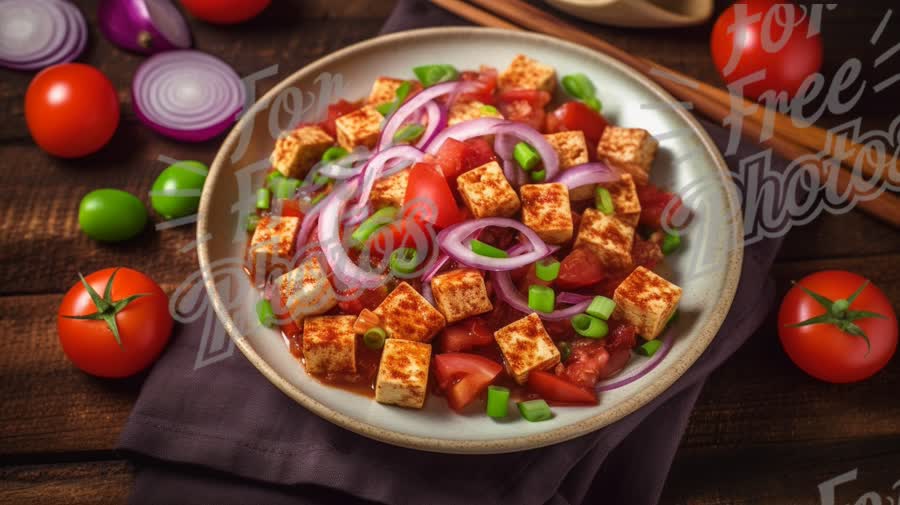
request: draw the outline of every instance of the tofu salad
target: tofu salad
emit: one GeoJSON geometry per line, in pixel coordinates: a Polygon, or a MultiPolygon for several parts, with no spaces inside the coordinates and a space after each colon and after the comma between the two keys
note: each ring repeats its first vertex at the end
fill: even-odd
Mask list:
{"type": "Polygon", "coordinates": [[[261,325],[279,328],[290,349],[308,373],[324,383],[373,396],[378,403],[421,409],[429,396],[442,397],[453,411],[502,418],[517,410],[529,422],[552,418],[551,406],[597,405],[600,392],[632,382],[663,361],[672,337],[664,332],[676,313],[682,290],[652,270],[681,245],[675,225],[687,223],[689,214],[677,196],[651,185],[649,178],[658,143],[645,129],[612,125],[603,117],[596,87],[583,73],[558,77],[554,68],[519,54],[502,73],[484,65],[478,71],[461,71],[444,63],[413,68],[414,78],[379,77],[365,100],[332,103],[324,121],[300,125],[278,138],[271,159],[272,167],[256,194],[256,211],[248,221],[247,270],[261,294],[256,308],[261,325]],[[634,360],[643,360],[624,377],[612,379],[634,360]]]}

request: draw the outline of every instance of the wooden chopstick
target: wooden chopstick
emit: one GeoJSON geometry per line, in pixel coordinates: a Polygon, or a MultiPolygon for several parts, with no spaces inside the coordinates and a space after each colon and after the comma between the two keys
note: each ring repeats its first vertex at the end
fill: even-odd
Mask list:
{"type": "MultiPolygon", "coordinates": [[[[510,21],[526,28],[580,44],[608,55],[634,68],[680,99],[689,102],[701,113],[721,123],[731,112],[731,96],[727,93],[644,59],[632,55],[561,20],[538,8],[519,0],[470,0],[495,14],[490,13],[459,0],[430,0],[434,3],[478,25],[510,29],[510,21]],[[707,94],[708,89],[714,89],[717,93],[707,94]]],[[[900,227],[900,198],[887,192],[871,198],[871,184],[845,171],[840,171],[834,178],[836,187],[831,189],[857,200],[860,209],[896,227],[900,227]]],[[[816,143],[808,136],[795,139],[789,130],[798,129],[791,124],[787,129],[783,121],[777,122],[773,137],[762,143],[781,155],[792,160],[805,156],[809,161],[803,164],[804,168],[817,172],[822,181],[832,180],[828,176],[834,168],[810,156],[808,143],[816,143]],[[789,133],[783,135],[778,131],[777,124],[782,124],[782,130],[789,133]]],[[[762,123],[753,120],[753,116],[745,116],[742,121],[742,133],[758,143],[762,132],[762,123]]],[[[863,146],[857,146],[855,152],[861,152],[863,146]]],[[[517,25],[511,29],[521,29],[517,25]]],[[[767,111],[759,110],[760,115],[767,111]]],[[[783,116],[790,123],[790,118],[783,116]]]]}

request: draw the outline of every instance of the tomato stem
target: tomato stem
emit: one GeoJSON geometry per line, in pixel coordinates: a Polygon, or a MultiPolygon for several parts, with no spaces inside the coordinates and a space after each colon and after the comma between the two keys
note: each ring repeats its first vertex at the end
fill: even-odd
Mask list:
{"type": "Polygon", "coordinates": [[[80,280],[98,311],[91,314],[78,316],[61,316],[69,319],[84,320],[101,320],[105,322],[114,336],[121,349],[123,346],[116,320],[116,315],[120,312],[133,301],[148,294],[138,294],[132,295],[124,299],[116,301],[112,300],[112,291],[113,281],[118,270],[117,267],[110,276],[104,289],[104,293],[102,297],[89,285],[84,277],[80,272],[78,273],[80,280]]]}

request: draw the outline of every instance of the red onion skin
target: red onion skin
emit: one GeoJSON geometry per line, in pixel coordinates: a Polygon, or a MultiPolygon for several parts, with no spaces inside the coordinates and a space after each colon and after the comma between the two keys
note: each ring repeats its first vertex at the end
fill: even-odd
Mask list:
{"type": "MultiPolygon", "coordinates": [[[[142,54],[153,54],[164,51],[190,48],[191,44],[180,46],[169,40],[154,26],[150,17],[144,0],[101,0],[98,6],[98,24],[105,37],[114,44],[124,49],[142,54]]],[[[188,30],[188,26],[185,20],[183,29],[188,30]]]]}

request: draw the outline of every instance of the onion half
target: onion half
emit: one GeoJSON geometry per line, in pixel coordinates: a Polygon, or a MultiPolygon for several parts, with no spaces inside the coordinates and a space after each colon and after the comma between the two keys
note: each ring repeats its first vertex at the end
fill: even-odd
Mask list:
{"type": "Polygon", "coordinates": [[[163,51],[178,49],[188,49],[191,45],[191,34],[187,22],[170,0],[101,0],[98,7],[98,23],[103,34],[110,42],[124,49],[144,54],[153,54],[163,51]]]}
{"type": "Polygon", "coordinates": [[[60,0],[5,0],[0,3],[0,65],[16,70],[36,70],[76,59],[85,48],[88,36],[87,24],[81,11],[71,2],[60,0]]]}

